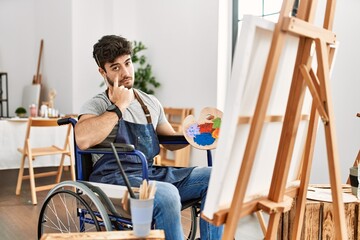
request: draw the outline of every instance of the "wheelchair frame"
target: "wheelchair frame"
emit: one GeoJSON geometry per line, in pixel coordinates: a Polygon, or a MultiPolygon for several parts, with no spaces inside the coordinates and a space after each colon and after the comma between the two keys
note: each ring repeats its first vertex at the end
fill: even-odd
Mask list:
{"type": "MultiPolygon", "coordinates": [[[[75,133],[73,130],[75,163],[76,177],[77,181],[65,181],[58,184],[50,190],[45,199],[40,211],[38,223],[38,238],[40,239],[43,233],[47,231],[62,232],[73,232],[96,231],[107,230],[105,231],[132,229],[131,220],[129,215],[116,209],[110,198],[111,193],[102,190],[107,185],[115,188],[118,196],[122,196],[120,189],[124,190],[127,187],[107,184],[100,184],[87,181],[92,169],[92,161],[84,156],[90,156],[94,153],[101,154],[113,154],[109,146],[100,146],[86,150],[82,150],[77,147],[75,139],[75,133]],[[64,208],[61,212],[65,215],[62,220],[58,215],[57,208],[64,208]],[[71,216],[72,212],[68,207],[74,205],[77,211],[72,213],[77,216],[71,216]]],[[[182,210],[189,208],[191,216],[190,228],[186,235],[187,239],[195,239],[200,211],[200,198],[182,203],[182,210]]],[[[148,179],[148,175],[147,171],[148,167],[146,158],[142,152],[135,149],[133,145],[123,144],[115,144],[117,151],[120,156],[125,155],[136,155],[141,159],[142,165],[143,179],[148,179]]],[[[189,144],[184,138],[171,139],[165,136],[159,136],[159,140],[160,144],[189,144]]],[[[74,130],[77,120],[71,118],[58,119],[58,125],[72,124],[74,130]]],[[[211,150],[207,150],[208,166],[212,166],[211,150]]]]}

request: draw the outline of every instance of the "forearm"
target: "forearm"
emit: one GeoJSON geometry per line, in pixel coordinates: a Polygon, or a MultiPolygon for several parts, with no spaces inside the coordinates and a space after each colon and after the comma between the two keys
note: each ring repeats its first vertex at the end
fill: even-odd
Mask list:
{"type": "Polygon", "coordinates": [[[110,133],[119,120],[116,114],[110,112],[106,112],[98,116],[94,115],[83,115],[78,122],[75,127],[75,135],[77,146],[81,149],[86,149],[102,142],[110,133]]]}
{"type": "MultiPolygon", "coordinates": [[[[171,125],[167,122],[162,124],[157,127],[157,134],[160,135],[182,135],[180,134],[175,132],[175,131],[171,125]]],[[[162,144],[162,146],[168,150],[172,151],[184,148],[185,147],[189,145],[187,144],[162,144]]]]}
{"type": "Polygon", "coordinates": [[[186,147],[190,144],[162,144],[163,147],[168,150],[173,151],[175,151],[186,147]]]}

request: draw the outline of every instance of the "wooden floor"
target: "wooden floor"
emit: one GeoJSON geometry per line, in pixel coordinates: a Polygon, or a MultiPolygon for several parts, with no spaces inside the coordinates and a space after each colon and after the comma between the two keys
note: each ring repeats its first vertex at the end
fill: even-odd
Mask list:
{"type": "MultiPolygon", "coordinates": [[[[0,170],[0,239],[5,240],[10,240],[37,239],[37,225],[38,217],[42,203],[48,191],[37,192],[38,201],[38,205],[32,205],[31,200],[30,185],[28,179],[23,182],[21,194],[18,196],[15,195],[15,191],[18,171],[17,169],[13,169],[9,170],[0,170]]],[[[36,180],[36,184],[44,184],[51,183],[55,179],[50,177],[51,178],[40,178],[36,180]]],[[[62,180],[70,179],[69,171],[65,171],[62,180]]]]}
{"type": "MultiPolygon", "coordinates": [[[[10,170],[0,170],[0,240],[14,240],[33,239],[37,239],[37,233],[38,217],[40,209],[48,191],[37,192],[38,205],[33,205],[31,201],[30,185],[28,179],[23,182],[21,194],[16,196],[15,192],[18,173],[18,169],[12,169],[10,170]]],[[[51,178],[38,178],[35,183],[39,185],[52,183],[55,179],[50,177],[51,178]]],[[[70,180],[70,171],[64,171],[62,180],[70,180]]],[[[190,214],[185,211],[184,210],[183,215],[190,214]]],[[[182,222],[184,226],[189,225],[185,222],[182,222]]],[[[197,233],[197,237],[199,237],[199,230],[197,233]]]]}

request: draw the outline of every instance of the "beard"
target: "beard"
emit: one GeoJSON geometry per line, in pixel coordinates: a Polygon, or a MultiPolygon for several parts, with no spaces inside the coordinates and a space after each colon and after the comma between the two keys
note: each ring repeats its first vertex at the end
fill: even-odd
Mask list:
{"type": "MultiPolygon", "coordinates": [[[[118,84],[119,86],[123,85],[126,88],[131,89],[133,87],[134,81],[133,83],[133,78],[131,77],[126,77],[128,78],[124,78],[120,80],[119,80],[118,84]]],[[[114,81],[108,77],[106,77],[106,80],[108,84],[109,85],[113,87],[114,85],[114,81]]]]}

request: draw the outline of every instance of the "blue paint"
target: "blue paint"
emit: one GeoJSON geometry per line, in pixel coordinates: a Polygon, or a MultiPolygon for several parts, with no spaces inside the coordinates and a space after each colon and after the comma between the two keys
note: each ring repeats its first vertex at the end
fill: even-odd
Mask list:
{"type": "Polygon", "coordinates": [[[199,145],[204,146],[213,144],[215,140],[216,139],[212,137],[211,133],[202,133],[200,134],[195,136],[194,138],[194,142],[198,144],[199,145]]]}

